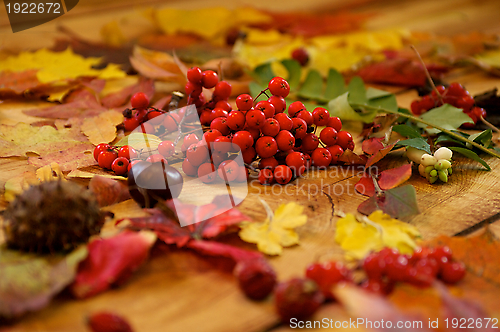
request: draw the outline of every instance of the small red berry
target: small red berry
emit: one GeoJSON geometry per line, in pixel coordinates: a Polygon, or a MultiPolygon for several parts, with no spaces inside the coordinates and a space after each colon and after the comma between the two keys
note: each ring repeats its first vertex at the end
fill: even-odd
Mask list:
{"type": "Polygon", "coordinates": [[[209,157],[209,154],[208,149],[206,145],[197,143],[198,144],[193,144],[187,149],[186,153],[186,157],[192,165],[196,167],[199,166],[207,161],[209,157]]]}
{"type": "Polygon", "coordinates": [[[328,120],[326,127],[331,127],[335,129],[338,133],[342,128],[342,123],[340,119],[341,118],[335,117],[330,117],[328,120]]]}
{"type": "Polygon", "coordinates": [[[274,106],[276,114],[284,112],[284,111],[286,108],[286,102],[284,98],[279,96],[271,96],[267,101],[271,103],[274,106]]]}
{"type": "Polygon", "coordinates": [[[275,110],[274,105],[267,101],[259,101],[254,107],[254,109],[262,111],[264,114],[266,119],[268,118],[272,118],[275,114],[275,110]]]}
{"type": "Polygon", "coordinates": [[[336,144],[337,140],[337,132],[334,128],[330,127],[327,127],[323,129],[320,134],[320,140],[325,144],[328,146],[332,146],[336,144]]]}
{"type": "Polygon", "coordinates": [[[302,149],[305,151],[312,151],[316,149],[318,147],[319,143],[319,139],[316,135],[312,133],[307,133],[302,139],[302,149]]]}
{"type": "Polygon", "coordinates": [[[297,113],[303,110],[306,110],[306,108],[303,103],[299,101],[294,101],[296,102],[291,103],[288,108],[288,114],[290,117],[294,117],[297,113]]]}
{"type": "Polygon", "coordinates": [[[180,117],[179,115],[175,113],[170,112],[166,114],[163,120],[163,124],[167,132],[173,132],[178,130],[178,127],[181,121],[180,117]]]}
{"type": "Polygon", "coordinates": [[[269,136],[263,136],[256,141],[255,147],[257,154],[263,158],[268,158],[274,156],[278,151],[278,147],[275,139],[269,136]]]}
{"type": "Polygon", "coordinates": [[[215,87],[216,85],[219,81],[217,73],[211,70],[206,70],[202,72],[202,83],[203,87],[209,89],[215,87]]]}
{"type": "Polygon", "coordinates": [[[242,111],[238,111],[234,110],[236,111],[232,111],[228,114],[226,123],[231,130],[233,130],[237,131],[242,129],[245,125],[246,121],[244,113],[242,111]]]}
{"type": "Polygon", "coordinates": [[[162,141],[158,146],[158,152],[166,158],[168,158],[172,156],[175,152],[175,147],[173,142],[169,141],[162,141]]]}
{"type": "Polygon", "coordinates": [[[284,79],[280,77],[275,77],[269,82],[268,86],[269,90],[273,95],[283,97],[283,98],[287,97],[290,91],[290,87],[287,81],[284,79]]]}
{"type": "Polygon", "coordinates": [[[256,156],[257,155],[255,150],[253,147],[249,147],[248,149],[242,151],[242,156],[244,163],[249,164],[253,161],[256,156]]]}
{"type": "Polygon", "coordinates": [[[274,182],[274,178],[273,171],[267,168],[264,168],[259,171],[258,179],[261,184],[264,185],[269,185],[273,183],[274,182]]]}
{"type": "Polygon", "coordinates": [[[131,131],[138,127],[140,123],[139,119],[136,118],[136,117],[133,117],[129,118],[125,118],[123,122],[124,123],[124,127],[126,131],[131,131]]]}
{"type": "Polygon", "coordinates": [[[353,139],[350,133],[346,131],[338,131],[337,134],[337,139],[336,144],[340,146],[344,150],[348,149],[349,143],[353,141],[353,139]]]}
{"type": "Polygon", "coordinates": [[[198,67],[193,67],[187,70],[187,78],[189,82],[196,84],[201,85],[202,77],[202,70],[198,67]]]}
{"type": "Polygon", "coordinates": [[[133,108],[140,109],[144,109],[148,107],[149,105],[149,99],[146,94],[142,92],[137,92],[139,93],[135,93],[131,98],[131,105],[133,108]]]}
{"type": "Polygon", "coordinates": [[[100,167],[107,169],[111,169],[112,162],[118,157],[118,153],[114,150],[110,148],[108,148],[101,152],[98,157],[98,163],[100,167]]]}
{"type": "Polygon", "coordinates": [[[261,111],[256,109],[252,109],[246,113],[246,123],[250,128],[254,128],[258,129],[259,128],[263,125],[266,118],[265,114],[261,111]]]}
{"type": "Polygon", "coordinates": [[[243,151],[249,148],[253,145],[254,141],[254,140],[250,132],[246,131],[239,131],[234,134],[232,139],[232,143],[235,144],[240,147],[241,150],[243,151]]]}
{"type": "Polygon", "coordinates": [[[262,135],[274,137],[280,132],[280,127],[279,123],[276,119],[272,118],[267,118],[263,125],[261,129],[262,135]]]}
{"type": "Polygon", "coordinates": [[[240,287],[247,297],[256,300],[261,300],[269,296],[275,287],[277,278],[274,270],[265,259],[258,258],[256,259],[240,261],[236,266],[234,270],[234,274],[238,280],[240,287]]]}
{"type": "Polygon", "coordinates": [[[280,283],[276,287],[274,292],[275,298],[275,307],[283,323],[288,323],[293,317],[300,321],[301,320],[305,320],[314,314],[323,302],[324,301],[324,297],[317,284],[312,279],[305,279],[296,278],[280,283]]]}
{"type": "Polygon", "coordinates": [[[87,323],[92,331],[93,332],[133,332],[132,328],[128,322],[123,318],[113,313],[105,312],[100,312],[91,315],[88,319],[87,323]]]}
{"type": "Polygon", "coordinates": [[[112,162],[111,169],[118,175],[122,175],[126,174],[128,169],[129,161],[127,158],[123,157],[118,157],[112,162]]]}
{"type": "Polygon", "coordinates": [[[188,159],[184,159],[183,163],[182,164],[182,169],[185,174],[189,176],[197,176],[197,167],[193,166],[189,161],[188,159]]]}
{"type": "Polygon", "coordinates": [[[286,158],[286,163],[290,168],[296,175],[296,176],[300,176],[306,169],[306,162],[305,164],[304,154],[300,152],[293,152],[289,154],[288,154],[286,158]]]}
{"type": "Polygon", "coordinates": [[[303,119],[307,124],[308,126],[312,126],[314,122],[313,117],[313,116],[310,111],[305,110],[303,110],[295,114],[295,117],[303,119]]]}
{"type": "Polygon", "coordinates": [[[276,181],[277,182],[281,184],[285,184],[289,183],[293,175],[292,171],[288,166],[284,165],[278,165],[274,170],[273,174],[276,181]]]}
{"type": "Polygon", "coordinates": [[[269,157],[271,158],[265,158],[261,159],[258,165],[258,168],[261,169],[267,168],[273,171],[279,164],[279,162],[273,157],[269,157]]]}
{"type": "Polygon", "coordinates": [[[215,129],[219,131],[223,136],[229,135],[230,131],[230,129],[228,125],[227,126],[227,121],[225,117],[219,117],[217,118],[216,118],[211,122],[210,127],[211,129],[215,129]]]}
{"type": "Polygon", "coordinates": [[[109,144],[105,143],[99,143],[95,148],[93,153],[94,157],[95,160],[98,161],[98,157],[101,152],[107,149],[109,149],[112,147],[109,144]]]}
{"type": "Polygon", "coordinates": [[[305,49],[301,47],[293,50],[291,54],[291,58],[297,61],[302,67],[306,66],[309,61],[309,55],[305,49]]]}
{"type": "Polygon", "coordinates": [[[210,163],[205,163],[201,165],[200,165],[198,169],[198,176],[202,182],[207,183],[211,183],[215,181],[217,177],[217,174],[216,174],[214,165],[210,163]]]}
{"type": "Polygon", "coordinates": [[[286,130],[282,130],[277,134],[275,138],[279,149],[281,151],[287,151],[292,150],[295,144],[295,138],[292,134],[292,133],[286,130]]]}
{"type": "Polygon", "coordinates": [[[442,267],[441,268],[440,278],[445,282],[450,284],[454,284],[458,282],[463,279],[466,273],[465,266],[463,263],[459,262],[450,262],[445,264],[444,263],[442,267]]]}
{"type": "Polygon", "coordinates": [[[295,135],[293,136],[297,139],[299,138],[301,139],[305,137],[307,133],[307,123],[302,119],[298,118],[294,118],[292,119],[293,125],[291,132],[295,135]]]}
{"type": "Polygon", "coordinates": [[[225,136],[218,136],[214,141],[212,147],[213,151],[219,153],[226,153],[231,151],[233,146],[232,147],[232,142],[230,138],[225,136]]]}
{"type": "Polygon", "coordinates": [[[287,114],[283,113],[279,113],[274,116],[274,118],[279,122],[280,126],[280,130],[285,130],[289,131],[291,130],[293,126],[293,122],[292,120],[287,114]]]}
{"type": "Polygon", "coordinates": [[[226,183],[235,181],[238,176],[240,166],[238,165],[236,161],[232,160],[226,160],[219,164],[217,172],[219,177],[226,182],[226,183]]]}
{"type": "Polygon", "coordinates": [[[327,125],[330,118],[330,115],[327,109],[320,107],[318,107],[313,110],[312,114],[313,116],[314,124],[318,126],[325,126],[327,125]]]}
{"type": "Polygon", "coordinates": [[[145,160],[152,163],[159,162],[161,162],[165,164],[166,165],[168,165],[168,161],[167,160],[163,155],[159,154],[152,154],[145,160]]]}
{"type": "Polygon", "coordinates": [[[314,166],[321,167],[325,167],[329,166],[332,160],[332,157],[330,153],[327,149],[323,148],[319,148],[315,149],[311,156],[314,166]]]}
{"type": "Polygon", "coordinates": [[[231,84],[225,81],[219,81],[215,86],[215,88],[213,94],[213,98],[217,100],[226,100],[230,97],[232,89],[231,84]]]}
{"type": "Polygon", "coordinates": [[[253,104],[253,98],[248,94],[240,94],[236,99],[236,104],[239,110],[243,112],[245,112],[251,109],[253,104]]]}

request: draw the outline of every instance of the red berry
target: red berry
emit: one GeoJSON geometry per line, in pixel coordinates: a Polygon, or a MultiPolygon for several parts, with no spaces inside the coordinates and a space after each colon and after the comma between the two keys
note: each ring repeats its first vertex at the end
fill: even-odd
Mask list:
{"type": "Polygon", "coordinates": [[[180,117],[179,115],[175,113],[170,112],[166,114],[163,120],[163,124],[167,132],[173,132],[178,130],[178,127],[181,121],[180,117]]]}
{"type": "Polygon", "coordinates": [[[261,135],[260,129],[256,128],[251,128],[247,127],[245,130],[249,132],[251,135],[254,141],[256,141],[261,135]]]}
{"type": "Polygon", "coordinates": [[[163,156],[166,158],[168,158],[172,156],[175,152],[175,147],[172,141],[162,141],[158,146],[158,152],[163,156]]]}
{"type": "Polygon", "coordinates": [[[193,144],[187,149],[186,153],[186,157],[192,165],[196,167],[199,166],[207,161],[209,156],[208,150],[207,146],[203,144],[205,142],[201,142],[202,144],[196,143],[198,144],[193,144]]]}
{"type": "Polygon", "coordinates": [[[93,153],[94,157],[95,160],[98,161],[98,157],[101,152],[107,149],[109,149],[112,147],[109,144],[105,143],[99,143],[95,148],[93,153]]]}
{"type": "Polygon", "coordinates": [[[269,185],[273,183],[274,182],[274,178],[273,171],[267,168],[263,169],[262,168],[259,172],[258,178],[259,182],[263,185],[269,185]]]}
{"type": "Polygon", "coordinates": [[[253,104],[253,99],[250,95],[246,94],[240,94],[236,99],[236,104],[239,110],[243,112],[245,112],[251,109],[253,104]]]}
{"type": "Polygon", "coordinates": [[[313,152],[311,156],[314,166],[321,167],[325,167],[329,166],[332,160],[332,157],[330,153],[327,149],[323,148],[318,148],[313,151],[313,152]]]}
{"type": "Polygon", "coordinates": [[[246,122],[249,128],[259,128],[263,125],[266,118],[265,114],[261,111],[256,109],[255,109],[248,111],[246,114],[246,122]]]}
{"type": "Polygon", "coordinates": [[[118,175],[122,175],[126,174],[128,169],[129,161],[127,158],[123,157],[118,157],[112,162],[111,169],[118,175]]]}
{"type": "Polygon", "coordinates": [[[361,284],[361,288],[364,289],[369,292],[378,294],[385,295],[389,294],[391,292],[392,288],[389,284],[385,283],[381,280],[373,279],[368,279],[361,284]]]}
{"type": "Polygon", "coordinates": [[[384,261],[380,259],[379,255],[376,253],[371,253],[364,259],[363,264],[363,268],[365,272],[369,279],[374,280],[381,280],[384,273],[385,266],[385,262],[384,261]]]}
{"type": "Polygon", "coordinates": [[[133,117],[129,118],[125,118],[123,122],[124,123],[124,127],[126,131],[131,131],[138,127],[140,123],[139,119],[136,118],[136,117],[133,117]]]}
{"type": "Polygon", "coordinates": [[[346,131],[338,131],[337,134],[337,140],[336,144],[340,146],[343,150],[346,150],[348,147],[349,143],[353,141],[353,139],[350,133],[346,131]]]}
{"type": "Polygon", "coordinates": [[[146,109],[149,105],[149,99],[146,94],[142,92],[137,92],[139,93],[135,93],[131,98],[131,105],[133,108],[140,109],[146,109]]]}
{"type": "Polygon", "coordinates": [[[213,164],[207,162],[199,166],[198,171],[198,176],[202,182],[207,183],[211,183],[215,181],[217,177],[216,175],[215,168],[213,164]]]}
{"type": "Polygon", "coordinates": [[[255,147],[257,154],[263,158],[268,158],[274,156],[278,151],[278,147],[275,139],[269,136],[263,136],[256,141],[255,147]]]}
{"type": "Polygon", "coordinates": [[[222,117],[227,118],[228,114],[228,113],[225,109],[221,108],[214,108],[213,113],[213,117],[214,119],[220,117],[222,117]]]}
{"type": "Polygon", "coordinates": [[[275,298],[275,306],[278,313],[281,318],[282,322],[287,323],[293,318],[299,320],[305,320],[314,314],[323,302],[324,298],[316,282],[310,279],[305,279],[296,278],[280,283],[276,287],[274,292],[275,298]]]}
{"type": "Polygon", "coordinates": [[[236,161],[232,160],[226,160],[228,161],[223,161],[218,167],[218,173],[219,177],[225,181],[226,183],[235,181],[238,176],[240,166],[238,165],[236,161]]]}
{"type": "Polygon", "coordinates": [[[244,126],[246,121],[244,113],[242,111],[238,111],[234,110],[236,111],[232,111],[228,114],[226,123],[231,130],[237,131],[243,129],[244,126]]]}
{"type": "Polygon", "coordinates": [[[312,133],[307,133],[302,139],[302,149],[305,151],[312,151],[317,148],[319,144],[319,140],[317,136],[316,135],[312,133]]]}
{"type": "Polygon", "coordinates": [[[217,100],[226,100],[230,97],[232,88],[230,83],[229,83],[225,81],[219,81],[215,86],[215,88],[213,94],[213,98],[217,100]]]}
{"type": "Polygon", "coordinates": [[[328,123],[330,117],[329,113],[327,109],[320,107],[318,107],[314,109],[312,113],[314,124],[318,126],[326,126],[328,123]]]}
{"type": "Polygon", "coordinates": [[[279,96],[271,96],[267,101],[271,103],[274,106],[276,114],[284,112],[284,111],[286,108],[286,102],[284,98],[279,96]]]}
{"type": "Polygon", "coordinates": [[[279,123],[276,119],[272,118],[267,118],[263,125],[261,129],[262,135],[274,137],[280,132],[280,127],[279,123]]]}
{"type": "Polygon", "coordinates": [[[334,128],[330,127],[327,127],[323,129],[320,134],[320,140],[325,144],[328,146],[332,146],[336,144],[337,138],[337,132],[334,128]]]}
{"type": "Polygon", "coordinates": [[[465,112],[471,109],[474,105],[474,100],[472,96],[468,95],[465,96],[458,99],[457,99],[455,107],[460,108],[462,108],[465,112]]]}
{"type": "Polygon", "coordinates": [[[282,130],[275,137],[279,150],[284,151],[288,151],[292,149],[294,147],[295,143],[295,138],[292,134],[292,133],[286,130],[282,130]]]}
{"type": "Polygon", "coordinates": [[[408,259],[402,255],[398,255],[386,261],[385,273],[390,280],[395,281],[403,281],[406,279],[405,272],[409,265],[408,259]]]}
{"type": "Polygon", "coordinates": [[[269,82],[268,86],[269,90],[273,95],[283,97],[283,98],[287,97],[290,91],[290,87],[287,81],[284,79],[280,77],[275,77],[269,82]]]}
{"type": "Polygon", "coordinates": [[[203,125],[210,125],[211,121],[213,120],[212,117],[211,110],[203,110],[200,116],[200,123],[203,125]]]}
{"type": "Polygon", "coordinates": [[[331,162],[332,164],[337,162],[339,157],[343,154],[344,150],[338,145],[334,145],[326,148],[330,153],[332,157],[332,161],[331,162]]]}
{"type": "Polygon", "coordinates": [[[105,312],[100,312],[91,315],[88,320],[87,323],[92,331],[93,332],[133,332],[132,328],[128,322],[123,318],[113,313],[105,312]]]}
{"type": "Polygon", "coordinates": [[[299,138],[301,139],[305,137],[307,133],[307,124],[303,119],[297,118],[293,118],[292,121],[293,122],[292,133],[296,139],[299,138]]]}
{"type": "Polygon", "coordinates": [[[309,61],[309,55],[305,49],[301,47],[293,50],[291,54],[291,58],[297,61],[302,66],[306,66],[309,61]]]}
{"type": "Polygon", "coordinates": [[[199,142],[200,141],[197,135],[193,133],[185,136],[183,140],[183,144],[187,145],[188,148],[191,144],[195,144],[199,142]]]}
{"type": "Polygon", "coordinates": [[[188,81],[185,85],[185,91],[186,95],[187,95],[194,99],[198,98],[202,93],[202,86],[199,84],[188,81]]]}
{"type": "Polygon", "coordinates": [[[212,148],[212,144],[215,140],[217,137],[222,136],[221,132],[219,130],[215,129],[210,129],[203,134],[203,140],[210,149],[212,148]]]}
{"type": "Polygon", "coordinates": [[[130,172],[131,168],[136,164],[140,162],[144,162],[141,160],[138,159],[134,160],[130,161],[130,162],[127,168],[127,171],[130,172]]]}
{"type": "Polygon", "coordinates": [[[165,113],[159,111],[149,110],[147,114],[148,123],[152,124],[153,125],[159,125],[162,123],[163,119],[162,115],[165,113]]]}
{"type": "Polygon", "coordinates": [[[247,297],[256,300],[262,300],[271,294],[276,284],[277,277],[275,272],[266,260],[258,257],[257,259],[245,260],[239,262],[234,269],[234,273],[238,281],[240,287],[247,297]]]}
{"type": "Polygon", "coordinates": [[[140,124],[140,131],[143,133],[150,134],[154,134],[155,132],[155,130],[153,126],[149,123],[144,123],[140,124]]]}
{"type": "Polygon", "coordinates": [[[215,87],[216,85],[219,81],[217,73],[211,70],[206,70],[202,72],[202,86],[205,88],[209,89],[215,87]]]}
{"type": "Polygon", "coordinates": [[[284,165],[278,165],[274,170],[273,174],[276,181],[277,182],[281,184],[285,184],[289,183],[293,175],[292,171],[288,166],[284,165]]]}
{"type": "Polygon", "coordinates": [[[291,130],[293,126],[293,122],[292,120],[287,114],[283,113],[279,113],[274,116],[274,118],[279,122],[280,126],[280,130],[285,130],[289,131],[291,130]]]}
{"type": "Polygon", "coordinates": [[[196,84],[201,85],[202,77],[202,70],[198,67],[193,67],[187,70],[187,78],[189,82],[196,84]]]}
{"type": "Polygon", "coordinates": [[[340,131],[342,127],[342,123],[340,119],[341,118],[335,117],[330,117],[328,120],[326,127],[331,127],[335,129],[338,133],[340,131]]]}
{"type": "Polygon", "coordinates": [[[440,262],[442,258],[446,258],[449,261],[451,261],[452,257],[452,253],[451,249],[447,246],[440,246],[435,248],[433,248],[435,249],[429,253],[431,254],[429,254],[432,258],[436,259],[436,261],[440,262]]]}
{"type": "Polygon", "coordinates": [[[288,113],[290,117],[294,117],[297,113],[303,110],[306,110],[306,108],[303,103],[299,101],[294,101],[296,102],[291,103],[288,108],[288,113]]]}
{"type": "Polygon", "coordinates": [[[213,152],[210,157],[211,157],[212,164],[217,168],[223,161],[227,160],[227,153],[225,153],[213,152]]]}
{"type": "Polygon", "coordinates": [[[279,164],[277,160],[273,157],[269,157],[271,158],[265,158],[261,159],[258,165],[258,168],[261,169],[267,168],[273,171],[279,164]]]}
{"type": "Polygon", "coordinates": [[[123,145],[118,151],[118,157],[124,157],[129,160],[132,159],[134,159],[138,157],[138,153],[137,152],[133,147],[128,145],[123,145]]]}
{"type": "Polygon", "coordinates": [[[300,176],[306,169],[306,165],[305,161],[304,154],[300,152],[292,152],[287,155],[286,160],[286,165],[288,165],[292,171],[297,175],[295,176],[300,176]]]}
{"type": "Polygon", "coordinates": [[[447,89],[447,96],[463,97],[464,96],[468,95],[468,92],[464,89],[462,85],[456,82],[454,82],[450,84],[447,89]]]}
{"type": "Polygon", "coordinates": [[[232,149],[232,143],[231,139],[225,136],[218,136],[214,141],[212,147],[213,151],[219,153],[226,153],[231,151],[232,149]]]}
{"type": "Polygon", "coordinates": [[[254,140],[250,132],[246,131],[239,131],[233,135],[232,142],[234,144],[235,144],[240,147],[241,150],[243,151],[249,148],[253,145],[254,141],[254,140]]]}
{"type": "Polygon", "coordinates": [[[342,263],[333,261],[334,262],[326,262],[322,264],[316,263],[309,265],[306,270],[306,277],[316,282],[321,290],[326,299],[333,299],[334,297],[331,291],[332,287],[339,282],[346,281],[350,280],[349,271],[342,263]]]}
{"type": "Polygon", "coordinates": [[[182,164],[182,169],[185,174],[189,176],[197,176],[197,167],[193,166],[188,160],[189,159],[184,159],[183,163],[182,164]]]}
{"type": "Polygon", "coordinates": [[[313,115],[308,111],[307,110],[303,110],[299,112],[298,111],[295,116],[304,120],[307,124],[309,126],[313,125],[314,121],[313,119],[313,115]]]}
{"type": "Polygon", "coordinates": [[[268,118],[272,118],[275,114],[275,109],[273,105],[270,102],[266,101],[259,101],[254,107],[254,109],[262,111],[264,114],[266,119],[268,118]]]}
{"type": "Polygon", "coordinates": [[[238,175],[236,179],[237,182],[246,182],[248,179],[248,171],[245,166],[240,166],[239,169],[238,175]]]}
{"type": "Polygon", "coordinates": [[[165,164],[166,165],[168,165],[168,162],[166,158],[160,154],[152,154],[145,160],[152,163],[159,162],[161,162],[165,164]]]}
{"type": "Polygon", "coordinates": [[[256,156],[256,152],[254,148],[253,147],[249,147],[248,149],[242,151],[242,156],[244,163],[249,164],[253,161],[256,156]]]}
{"type": "Polygon", "coordinates": [[[217,117],[219,118],[216,118],[211,122],[210,127],[211,129],[215,129],[219,131],[223,136],[229,135],[230,131],[230,129],[226,122],[227,122],[226,118],[222,117],[217,117]]]}
{"type": "Polygon", "coordinates": [[[100,153],[98,157],[98,163],[100,167],[107,169],[111,169],[112,162],[118,157],[118,153],[114,150],[110,148],[106,149],[101,152],[100,153]]]}
{"type": "Polygon", "coordinates": [[[443,265],[441,269],[440,278],[445,282],[450,284],[454,284],[462,280],[466,273],[465,266],[463,263],[459,262],[450,262],[443,265]]]}

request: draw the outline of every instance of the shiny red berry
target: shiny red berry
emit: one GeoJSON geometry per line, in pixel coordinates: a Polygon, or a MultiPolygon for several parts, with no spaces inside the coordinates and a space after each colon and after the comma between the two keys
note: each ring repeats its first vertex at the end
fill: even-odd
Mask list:
{"type": "Polygon", "coordinates": [[[105,143],[99,143],[95,148],[93,154],[95,160],[98,161],[98,157],[101,152],[107,149],[109,149],[112,147],[109,144],[105,143]]]}
{"type": "Polygon", "coordinates": [[[137,92],[139,93],[135,93],[131,98],[131,105],[133,108],[140,109],[144,109],[148,107],[149,105],[149,99],[146,94],[142,92],[137,92]]]}
{"type": "Polygon", "coordinates": [[[118,153],[113,149],[109,148],[107,149],[106,149],[101,152],[100,153],[98,157],[98,163],[100,167],[107,169],[111,169],[112,162],[118,157],[118,153]]]}
{"type": "Polygon", "coordinates": [[[129,161],[127,158],[123,157],[118,157],[112,162],[111,169],[118,175],[122,175],[126,174],[128,169],[129,161]]]}
{"type": "Polygon", "coordinates": [[[209,89],[215,87],[219,80],[217,73],[211,70],[206,70],[202,72],[202,83],[203,87],[209,89]]]}
{"type": "Polygon", "coordinates": [[[118,157],[124,157],[128,159],[128,160],[137,158],[138,157],[138,153],[137,152],[133,147],[128,145],[123,145],[118,151],[118,157]]]}
{"type": "Polygon", "coordinates": [[[290,91],[290,87],[287,81],[284,79],[280,77],[275,77],[269,82],[268,86],[269,90],[273,95],[283,97],[283,98],[287,97],[290,91]]]}

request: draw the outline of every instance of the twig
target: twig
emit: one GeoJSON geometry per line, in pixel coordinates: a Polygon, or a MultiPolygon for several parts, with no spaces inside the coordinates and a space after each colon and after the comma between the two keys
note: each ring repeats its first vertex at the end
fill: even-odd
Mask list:
{"type": "Polygon", "coordinates": [[[428,71],[424,61],[423,60],[420,54],[417,50],[414,45],[410,45],[410,46],[417,56],[422,65],[427,78],[433,89],[436,93],[441,104],[444,104],[442,97],[440,93],[437,89],[430,75],[429,71],[428,71]]]}
{"type": "MultiPolygon", "coordinates": [[[[487,126],[495,132],[498,133],[500,133],[500,129],[499,129],[488,121],[481,115],[480,118],[481,121],[487,126]]],[[[500,140],[500,137],[497,137],[497,140],[500,140]]]]}

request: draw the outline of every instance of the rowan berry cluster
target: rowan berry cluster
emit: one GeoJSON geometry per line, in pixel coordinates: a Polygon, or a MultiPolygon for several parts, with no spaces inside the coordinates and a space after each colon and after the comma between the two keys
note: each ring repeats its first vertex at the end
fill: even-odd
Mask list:
{"type": "Polygon", "coordinates": [[[482,108],[475,106],[474,98],[459,83],[454,82],[447,87],[441,85],[437,86],[437,90],[441,96],[440,98],[435,90],[434,90],[429,94],[422,97],[421,99],[413,101],[411,105],[411,112],[417,115],[421,115],[429,110],[443,105],[444,104],[449,104],[460,109],[472,119],[473,123],[465,123],[461,126],[465,128],[471,128],[482,118],[486,117],[486,111],[482,108]]]}
{"type": "Polygon", "coordinates": [[[131,160],[132,160],[138,157],[138,152],[132,147],[128,145],[125,145],[119,148],[110,145],[106,143],[102,143],[97,145],[93,152],[94,158],[98,163],[100,167],[114,171],[116,175],[125,175],[128,171],[132,165],[131,160]]]}

